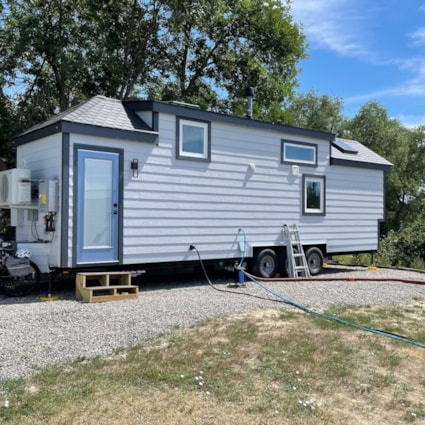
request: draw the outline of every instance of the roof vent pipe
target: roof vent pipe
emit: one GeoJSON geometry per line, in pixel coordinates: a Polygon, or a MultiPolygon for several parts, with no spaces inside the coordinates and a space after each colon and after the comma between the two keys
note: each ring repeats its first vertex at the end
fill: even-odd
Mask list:
{"type": "Polygon", "coordinates": [[[247,99],[247,118],[253,118],[253,103],[254,89],[251,87],[247,87],[245,92],[247,99]]]}

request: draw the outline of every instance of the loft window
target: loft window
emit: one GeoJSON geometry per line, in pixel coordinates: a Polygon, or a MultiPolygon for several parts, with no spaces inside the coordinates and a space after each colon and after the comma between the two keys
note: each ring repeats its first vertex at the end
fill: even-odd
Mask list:
{"type": "Polygon", "coordinates": [[[177,118],[177,158],[181,158],[198,160],[209,161],[210,159],[210,123],[206,122],[188,120],[177,118]]]}
{"type": "Polygon", "coordinates": [[[317,145],[308,143],[296,142],[292,141],[282,140],[282,162],[285,163],[299,164],[317,166],[317,145]]]}
{"type": "Polygon", "coordinates": [[[315,176],[303,175],[303,215],[325,215],[325,176],[315,176]]]}

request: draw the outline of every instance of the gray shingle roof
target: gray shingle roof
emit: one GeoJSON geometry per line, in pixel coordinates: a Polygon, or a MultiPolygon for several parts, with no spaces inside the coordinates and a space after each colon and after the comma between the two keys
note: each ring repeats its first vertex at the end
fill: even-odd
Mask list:
{"type": "Polygon", "coordinates": [[[356,153],[343,152],[333,144],[331,150],[331,160],[335,164],[341,164],[349,165],[350,162],[354,166],[367,166],[369,163],[372,169],[377,167],[386,170],[390,170],[393,164],[381,156],[357,141],[348,139],[336,138],[336,141],[341,140],[355,151],[356,153]]]}
{"type": "Polygon", "coordinates": [[[68,122],[72,123],[90,125],[99,127],[117,129],[127,131],[140,131],[144,132],[153,130],[129,108],[119,100],[108,98],[104,96],[97,95],[86,102],[75,106],[55,116],[50,119],[32,127],[23,134],[27,134],[55,124],[61,122],[68,122]]]}

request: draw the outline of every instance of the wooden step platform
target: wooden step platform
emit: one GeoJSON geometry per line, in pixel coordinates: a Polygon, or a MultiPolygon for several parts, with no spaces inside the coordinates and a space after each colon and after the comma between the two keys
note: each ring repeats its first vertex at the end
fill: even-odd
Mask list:
{"type": "Polygon", "coordinates": [[[76,283],[75,296],[78,301],[84,301],[89,303],[121,300],[136,299],[138,298],[138,286],[131,285],[131,274],[127,272],[85,272],[76,274],[76,283]]]}

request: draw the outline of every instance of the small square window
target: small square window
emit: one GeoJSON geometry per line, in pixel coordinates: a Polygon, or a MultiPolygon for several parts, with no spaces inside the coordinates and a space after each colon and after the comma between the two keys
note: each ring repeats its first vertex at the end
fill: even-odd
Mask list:
{"type": "Polygon", "coordinates": [[[210,124],[206,122],[191,121],[183,119],[177,119],[177,158],[184,158],[210,161],[210,124]]]}
{"type": "Polygon", "coordinates": [[[325,176],[313,176],[303,175],[303,215],[325,215],[325,195],[326,191],[325,184],[325,176]]]}
{"type": "Polygon", "coordinates": [[[282,163],[292,163],[310,165],[317,166],[317,145],[313,144],[297,142],[282,140],[282,163]]]}

